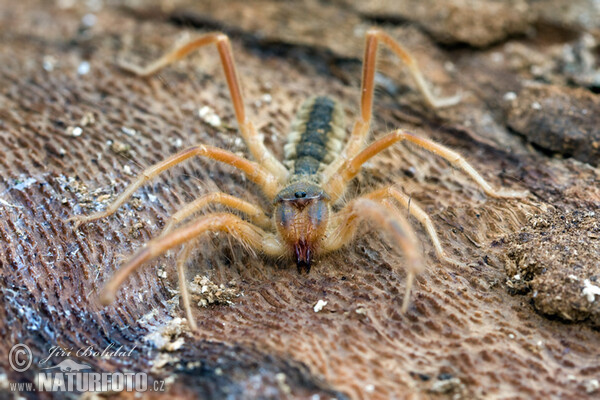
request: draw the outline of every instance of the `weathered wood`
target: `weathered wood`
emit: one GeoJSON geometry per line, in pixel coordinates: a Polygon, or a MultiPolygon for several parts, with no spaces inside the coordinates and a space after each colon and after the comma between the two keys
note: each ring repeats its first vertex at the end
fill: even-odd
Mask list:
{"type": "Polygon", "coordinates": [[[93,3],[24,1],[0,4],[0,298],[0,367],[4,381],[31,381],[36,370],[16,374],[6,363],[7,353],[16,342],[31,346],[35,365],[53,346],[106,348],[112,342],[134,352],[131,358],[78,358],[97,371],[150,371],[156,379],[170,378],[168,397],[275,397],[402,398],[410,395],[475,398],[523,396],[530,398],[591,398],[600,368],[600,296],[590,300],[585,285],[599,286],[598,235],[599,169],[575,159],[551,156],[562,151],[560,146],[539,151],[528,143],[528,130],[543,138],[530,124],[515,124],[514,108],[525,92],[532,105],[541,92],[529,89],[529,80],[551,85],[565,109],[571,105],[573,83],[589,88],[585,95],[597,103],[593,78],[599,54],[575,44],[600,38],[594,25],[573,23],[571,16],[537,11],[523,20],[529,33],[542,32],[545,36],[512,38],[507,30],[485,42],[500,42],[492,48],[443,48],[421,31],[436,18],[384,18],[382,13],[348,6],[347,2],[234,2],[217,9],[212,2],[177,1],[173,7],[127,2],[125,7],[92,9],[93,3]],[[230,33],[249,114],[264,135],[267,146],[281,159],[292,116],[303,101],[311,95],[331,95],[343,102],[349,123],[357,112],[364,28],[378,21],[413,52],[427,77],[444,95],[464,91],[464,100],[455,107],[433,111],[424,106],[407,74],[384,51],[382,79],[374,105],[376,137],[399,126],[439,141],[464,154],[493,185],[532,191],[527,201],[488,199],[470,180],[434,156],[404,144],[373,160],[352,186],[351,194],[396,182],[430,213],[446,252],[467,264],[462,268],[439,263],[425,232],[415,223],[428,262],[427,271],[416,279],[411,307],[406,315],[399,314],[405,280],[402,255],[391,249],[374,226],[341,252],[322,258],[307,275],[298,273],[292,261],[265,259],[217,235],[199,240],[188,266],[189,281],[214,282],[207,297],[193,285],[196,300],[209,306],[193,309],[201,330],[187,333],[177,295],[176,252],[160,258],[126,281],[114,306],[102,307],[97,297],[100,288],[128,256],[159,232],[170,214],[200,195],[220,189],[269,209],[269,200],[232,168],[203,160],[192,161],[149,184],[114,216],[74,230],[67,217],[104,208],[142,169],[189,145],[205,143],[244,153],[216,51],[208,48],[148,79],[135,78],[114,67],[116,57],[145,63],[169,49],[183,35],[220,28],[230,33]],[[570,70],[587,71],[586,79],[574,80],[570,70]],[[312,309],[320,299],[328,302],[320,312],[312,309]]]}

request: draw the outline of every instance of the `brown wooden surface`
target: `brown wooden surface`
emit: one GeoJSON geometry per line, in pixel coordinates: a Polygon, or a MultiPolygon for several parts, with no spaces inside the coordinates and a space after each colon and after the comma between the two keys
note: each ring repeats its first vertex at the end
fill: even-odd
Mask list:
{"type": "Polygon", "coordinates": [[[78,359],[99,371],[150,371],[155,379],[168,379],[168,393],[156,397],[233,398],[390,398],[594,398],[594,381],[600,379],[600,296],[590,302],[583,294],[585,279],[600,287],[600,190],[597,164],[600,19],[592,1],[576,1],[563,8],[555,1],[486,2],[453,1],[408,12],[411,0],[391,10],[389,2],[317,1],[295,2],[264,1],[194,2],[49,2],[0,2],[0,150],[0,303],[0,391],[10,382],[32,380],[35,369],[19,375],[6,364],[8,350],[17,342],[29,344],[38,362],[52,346],[105,348],[110,342],[135,351],[129,359],[78,359]],[[269,200],[231,168],[203,160],[190,161],[140,190],[135,199],[113,216],[74,231],[65,218],[105,207],[142,169],[191,144],[206,143],[244,154],[215,49],[205,50],[148,79],[135,78],[114,68],[117,57],[144,63],[163,53],[184,36],[221,28],[231,35],[249,114],[264,134],[266,143],[279,158],[293,114],[305,97],[328,93],[345,103],[349,126],[357,110],[364,29],[378,23],[416,55],[425,75],[442,94],[466,93],[458,106],[436,111],[425,108],[410,79],[387,52],[382,52],[382,79],[375,102],[373,137],[400,126],[459,150],[493,185],[532,192],[525,201],[489,199],[460,172],[433,156],[409,146],[398,146],[370,163],[351,187],[351,195],[396,182],[429,212],[448,252],[467,264],[463,269],[439,263],[424,231],[413,221],[426,255],[427,271],[417,277],[408,314],[399,314],[404,286],[403,257],[371,226],[342,251],[321,258],[308,275],[299,275],[291,262],[265,259],[220,235],[203,238],[188,265],[189,281],[201,274],[241,295],[226,298],[233,303],[194,308],[200,332],[187,332],[181,320],[173,252],[153,262],[126,282],[114,306],[101,307],[96,294],[122,261],[160,231],[169,215],[198,195],[221,189],[269,208],[269,200]],[[221,126],[213,127],[197,115],[207,105],[221,118],[221,126]],[[312,311],[319,298],[329,302],[321,312],[312,311]]]}

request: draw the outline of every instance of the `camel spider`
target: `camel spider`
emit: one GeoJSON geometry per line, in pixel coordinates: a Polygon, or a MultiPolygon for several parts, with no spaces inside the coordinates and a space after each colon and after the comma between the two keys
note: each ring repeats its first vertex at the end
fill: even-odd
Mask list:
{"type": "Polygon", "coordinates": [[[206,34],[182,45],[144,68],[130,64],[120,65],[137,76],[148,76],[200,47],[216,44],[228,86],[240,132],[255,162],[225,150],[208,145],[197,145],[172,156],[145,170],[105,211],[85,216],[75,216],[76,225],[111,215],[140,187],[164,171],[192,157],[203,156],[234,166],[255,183],[272,202],[271,216],[260,208],[241,199],[221,192],[205,195],[188,204],[174,214],[160,236],[150,241],[115,274],[103,290],[100,298],[105,305],[112,302],[120,285],[136,269],[172,248],[184,244],[183,249],[177,261],[179,283],[184,307],[190,326],[196,328],[184,275],[184,267],[191,245],[187,242],[207,232],[224,231],[251,248],[270,256],[292,255],[300,272],[310,270],[311,262],[317,254],[337,250],[350,241],[362,220],[370,220],[379,225],[404,252],[406,260],[407,279],[402,311],[407,309],[414,276],[425,268],[414,231],[394,201],[403,207],[424,226],[441,261],[455,262],[446,256],[428,214],[405,194],[393,186],[377,190],[348,202],[336,213],[331,207],[339,203],[347,185],[360,171],[362,165],[380,152],[401,141],[408,141],[443,158],[469,175],[488,195],[496,197],[523,197],[527,192],[499,191],[492,188],[464,158],[450,149],[400,129],[391,132],[365,147],[371,121],[377,48],[380,42],[387,46],[403,61],[428,104],[433,107],[451,106],[461,100],[459,96],[437,99],[432,95],[413,58],[390,36],[381,30],[373,28],[366,33],[366,46],[363,63],[360,112],[344,148],[346,132],[342,124],[343,110],[337,101],[323,96],[311,98],[301,106],[284,149],[285,161],[281,162],[267,149],[251,121],[247,118],[229,39],[225,34],[217,32],[206,34]],[[174,229],[179,224],[209,204],[220,204],[247,215],[247,220],[228,212],[216,212],[200,216],[183,226],[174,229]]]}

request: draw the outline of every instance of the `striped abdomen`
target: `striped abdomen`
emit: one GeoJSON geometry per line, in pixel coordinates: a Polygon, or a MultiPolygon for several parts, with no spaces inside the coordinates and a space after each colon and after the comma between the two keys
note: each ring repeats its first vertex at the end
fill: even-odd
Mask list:
{"type": "Polygon", "coordinates": [[[285,163],[292,173],[292,180],[305,176],[309,176],[311,180],[318,180],[318,174],[327,165],[332,162],[341,151],[344,138],[346,133],[343,123],[344,116],[342,106],[336,101],[327,97],[315,97],[304,102],[297,114],[292,126],[288,141],[284,148],[285,158],[285,163]]]}

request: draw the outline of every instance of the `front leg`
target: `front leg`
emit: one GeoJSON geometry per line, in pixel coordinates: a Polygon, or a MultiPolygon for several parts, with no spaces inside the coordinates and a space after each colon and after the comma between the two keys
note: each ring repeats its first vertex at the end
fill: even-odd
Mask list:
{"type": "Polygon", "coordinates": [[[112,215],[117,211],[119,207],[123,204],[142,186],[156,177],[163,172],[193,157],[207,157],[233,166],[245,173],[248,179],[258,184],[266,195],[272,198],[279,190],[279,184],[276,178],[267,170],[257,163],[248,160],[233,153],[213,146],[200,145],[191,147],[160,162],[148,168],[141,173],[133,183],[129,185],[125,191],[104,211],[85,216],[74,216],[68,219],[75,222],[76,229],[82,224],[112,215]]]}
{"type": "Polygon", "coordinates": [[[237,197],[221,192],[214,192],[200,197],[192,202],[187,204],[170,217],[161,234],[163,236],[169,232],[180,223],[205,207],[212,204],[221,204],[241,212],[247,215],[253,223],[262,228],[267,229],[271,228],[271,221],[261,208],[245,201],[237,197]]]}
{"type": "MultiPolygon", "coordinates": [[[[229,213],[217,213],[206,215],[178,229],[150,241],[140,250],[111,278],[102,291],[100,300],[103,304],[107,305],[114,301],[117,290],[128,276],[147,262],[165,253],[175,247],[188,242],[205,233],[222,231],[231,235],[250,249],[254,249],[264,254],[276,257],[286,254],[287,249],[275,235],[267,232],[243,220],[237,216],[229,213]]],[[[188,257],[185,249],[184,253],[178,262],[178,269],[181,280],[183,276],[183,257],[188,257]]]]}
{"type": "Polygon", "coordinates": [[[153,74],[172,63],[183,58],[195,50],[202,47],[212,44],[216,45],[229,89],[240,131],[253,157],[282,183],[286,181],[288,174],[287,170],[265,146],[262,138],[256,130],[253,124],[247,117],[230,42],[228,36],[220,32],[212,32],[193,39],[176,48],[145,67],[123,62],[119,63],[120,68],[139,76],[148,76],[153,74]]]}
{"type": "Polygon", "coordinates": [[[393,205],[387,202],[377,202],[366,197],[362,197],[352,201],[333,217],[332,225],[323,241],[321,249],[324,252],[334,251],[351,241],[361,221],[372,221],[387,233],[395,244],[401,248],[406,258],[407,281],[405,294],[402,305],[401,311],[405,312],[409,306],[410,293],[415,275],[424,269],[424,264],[419,245],[415,234],[407,220],[400,214],[393,211],[393,205]]]}
{"type": "Polygon", "coordinates": [[[529,193],[525,191],[523,192],[508,190],[496,190],[468,163],[464,157],[446,147],[427,139],[416,136],[404,130],[398,129],[382,137],[369,145],[354,157],[344,162],[338,169],[325,183],[323,187],[326,193],[330,195],[333,203],[344,193],[344,191],[348,182],[358,174],[363,164],[376,155],[398,142],[407,141],[412,143],[428,151],[441,157],[470,176],[487,195],[499,198],[515,198],[524,197],[529,193]]]}
{"type": "Polygon", "coordinates": [[[347,144],[339,158],[324,171],[325,180],[333,176],[341,164],[348,159],[356,155],[363,147],[367,138],[371,121],[375,83],[375,75],[377,67],[377,52],[380,42],[392,50],[407,67],[410,74],[416,83],[419,91],[431,108],[440,108],[455,105],[462,99],[460,94],[446,98],[437,98],[432,94],[426,81],[422,74],[416,61],[401,45],[385,32],[377,28],[370,28],[366,35],[366,43],[363,61],[360,106],[360,116],[355,123],[347,144]]]}

